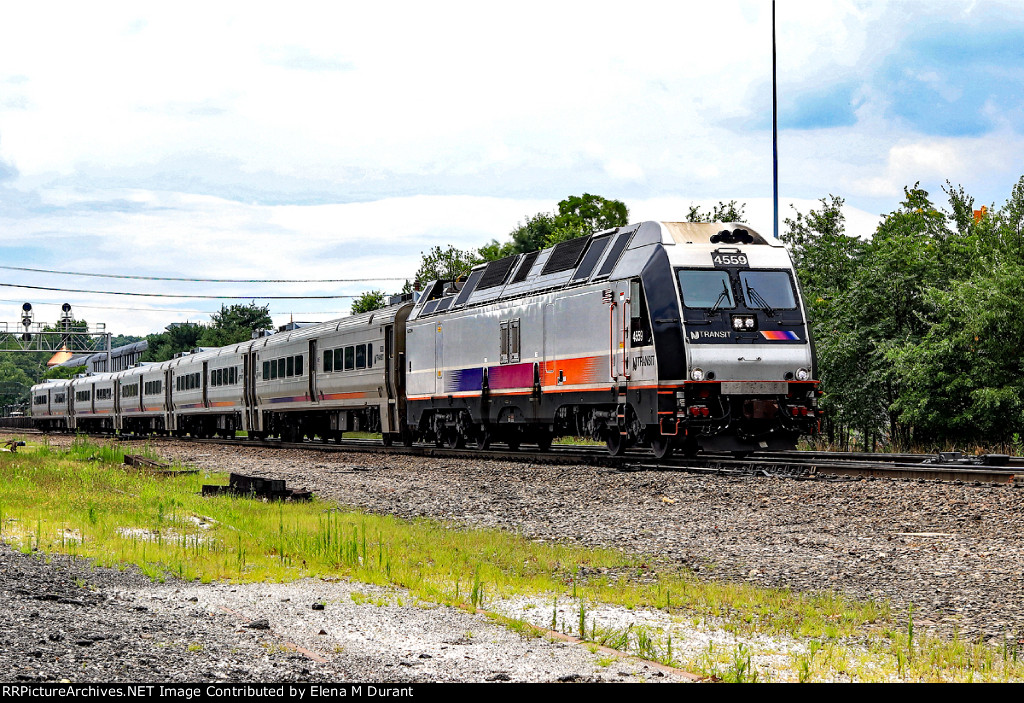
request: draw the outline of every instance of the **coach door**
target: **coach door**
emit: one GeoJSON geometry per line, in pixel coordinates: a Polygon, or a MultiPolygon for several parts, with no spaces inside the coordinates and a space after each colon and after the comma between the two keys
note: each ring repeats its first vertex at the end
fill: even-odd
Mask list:
{"type": "MultiPolygon", "coordinates": [[[[167,368],[164,373],[164,426],[167,431],[175,430],[173,410],[173,385],[174,374],[172,369],[167,368]]],[[[141,409],[145,409],[145,405],[143,397],[143,388],[140,388],[139,396],[141,409]]]]}
{"type": "Polygon", "coordinates": [[[308,394],[309,398],[312,403],[318,403],[319,399],[316,378],[318,366],[317,359],[317,343],[315,339],[309,341],[308,348],[309,360],[307,366],[309,374],[308,385],[308,394]]]}
{"type": "Polygon", "coordinates": [[[208,380],[209,376],[209,367],[208,369],[209,362],[204,361],[202,367],[201,387],[202,391],[202,402],[204,408],[210,408],[209,399],[209,394],[208,390],[209,386],[208,380]]]}
{"type": "Polygon", "coordinates": [[[256,385],[256,351],[248,351],[243,358],[243,395],[245,407],[245,428],[247,432],[255,432],[259,430],[258,419],[256,385]]]}

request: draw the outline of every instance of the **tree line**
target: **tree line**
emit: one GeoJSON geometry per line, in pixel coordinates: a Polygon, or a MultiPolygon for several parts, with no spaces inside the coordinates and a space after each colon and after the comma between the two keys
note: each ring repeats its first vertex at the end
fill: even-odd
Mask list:
{"type": "Polygon", "coordinates": [[[847,234],[839,196],[820,199],[820,206],[786,219],[783,240],[790,248],[804,292],[816,346],[825,415],[824,432],[829,442],[845,446],[909,448],[915,447],[1020,445],[1024,422],[1024,356],[1021,348],[1024,336],[1024,177],[1020,178],[1003,207],[978,207],[962,187],[946,183],[943,204],[938,207],[919,185],[906,188],[900,206],[884,216],[869,240],[847,234]]]}

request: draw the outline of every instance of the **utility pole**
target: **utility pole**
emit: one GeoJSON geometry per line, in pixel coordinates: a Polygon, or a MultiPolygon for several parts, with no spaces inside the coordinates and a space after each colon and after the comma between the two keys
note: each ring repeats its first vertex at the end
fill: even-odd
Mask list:
{"type": "Polygon", "coordinates": [[[779,239],[779,211],[778,198],[779,190],[778,181],[777,110],[777,92],[776,39],[775,0],[772,1],[772,72],[773,94],[773,174],[774,238],[779,239]]]}

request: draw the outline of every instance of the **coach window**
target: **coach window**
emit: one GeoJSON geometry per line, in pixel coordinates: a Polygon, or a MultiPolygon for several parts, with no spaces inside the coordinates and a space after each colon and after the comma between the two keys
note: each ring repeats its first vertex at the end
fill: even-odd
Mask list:
{"type": "Polygon", "coordinates": [[[264,380],[269,380],[270,376],[270,363],[267,361],[263,361],[263,373],[262,375],[264,380]]]}
{"type": "Polygon", "coordinates": [[[355,364],[355,354],[353,346],[345,347],[344,356],[344,369],[348,371],[353,369],[355,364]]]}
{"type": "Polygon", "coordinates": [[[331,372],[333,369],[333,350],[324,350],[323,371],[326,372],[331,372]]]}
{"type": "Polygon", "coordinates": [[[355,369],[364,369],[366,366],[366,356],[365,345],[360,344],[355,347],[355,369]]]}
{"type": "Polygon", "coordinates": [[[295,375],[295,370],[294,357],[290,356],[286,358],[286,376],[291,377],[295,375]]]}
{"type": "Polygon", "coordinates": [[[371,368],[373,365],[373,344],[366,344],[366,364],[367,368],[371,368]]]}
{"type": "Polygon", "coordinates": [[[285,377],[286,368],[285,364],[286,364],[284,357],[277,359],[277,374],[280,379],[285,377]]]}
{"type": "Polygon", "coordinates": [[[303,376],[303,356],[298,354],[295,358],[295,376],[303,376]]]}
{"type": "Polygon", "coordinates": [[[334,371],[343,371],[343,348],[336,348],[334,351],[334,365],[333,367],[334,371]]]}

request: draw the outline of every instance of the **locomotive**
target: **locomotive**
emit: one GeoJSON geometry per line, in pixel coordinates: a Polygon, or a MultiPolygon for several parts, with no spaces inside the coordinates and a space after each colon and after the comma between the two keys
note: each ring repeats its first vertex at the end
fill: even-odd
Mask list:
{"type": "Polygon", "coordinates": [[[604,231],[539,251],[481,263],[460,281],[430,281],[415,299],[402,299],[387,308],[119,372],[46,383],[33,388],[33,415],[43,429],[98,430],[204,436],[233,436],[237,430],[256,437],[340,439],[346,431],[380,431],[384,443],[425,441],[449,447],[534,444],[544,451],[558,435],[585,435],[605,442],[610,453],[618,456],[631,446],[647,447],[660,459],[676,451],[691,455],[701,450],[746,453],[793,448],[800,436],[818,431],[820,415],[813,343],[790,256],[782,245],[739,223],[646,222],[604,231]]]}

